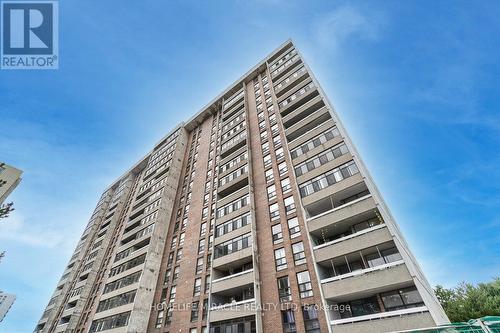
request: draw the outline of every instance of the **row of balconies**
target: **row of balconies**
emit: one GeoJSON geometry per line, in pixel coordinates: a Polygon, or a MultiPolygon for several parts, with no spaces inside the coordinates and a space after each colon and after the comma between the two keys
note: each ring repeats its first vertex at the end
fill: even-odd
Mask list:
{"type": "Polygon", "coordinates": [[[223,126],[229,121],[230,121],[233,116],[240,113],[243,113],[245,105],[244,94],[241,94],[236,100],[233,104],[223,111],[222,120],[223,121],[222,126],[223,126]]]}
{"type": "Polygon", "coordinates": [[[282,78],[286,76],[286,74],[292,72],[293,69],[298,67],[303,62],[297,53],[295,53],[290,57],[279,65],[276,69],[271,70],[271,76],[273,83],[278,82],[282,78]]]}
{"type": "MultiPolygon", "coordinates": [[[[302,198],[302,204],[306,211],[308,227],[313,245],[313,252],[323,294],[329,305],[337,305],[343,302],[355,300],[396,289],[415,285],[413,279],[402,257],[396,248],[393,237],[378,212],[377,206],[367,187],[361,174],[357,173],[302,198]]],[[[278,103],[287,99],[287,103],[282,103],[280,110],[290,151],[306,143],[334,126],[330,113],[315,87],[292,99],[286,94],[300,85],[304,87],[309,84],[309,79],[297,67],[296,74],[284,79],[289,86],[275,82],[275,88],[278,84],[279,98],[278,103]]],[[[383,332],[401,328],[410,328],[435,325],[433,319],[423,304],[401,309],[385,310],[370,314],[342,317],[330,312],[330,322],[336,332],[383,332]]],[[[298,184],[302,184],[352,160],[351,153],[346,153],[335,158],[317,165],[297,177],[298,184]]],[[[343,141],[342,136],[337,136],[314,147],[293,159],[293,164],[298,165],[343,141]]]]}

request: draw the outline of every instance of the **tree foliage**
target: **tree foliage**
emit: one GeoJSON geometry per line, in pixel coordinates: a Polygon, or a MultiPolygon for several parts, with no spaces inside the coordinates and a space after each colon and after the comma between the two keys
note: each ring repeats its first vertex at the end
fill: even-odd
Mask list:
{"type": "Polygon", "coordinates": [[[457,287],[449,289],[443,287],[439,285],[435,288],[436,295],[451,322],[462,322],[490,315],[500,315],[500,278],[496,278],[492,281],[487,283],[480,283],[476,286],[470,283],[461,282],[457,287]]]}
{"type": "Polygon", "coordinates": [[[5,218],[9,216],[9,212],[10,213],[14,210],[12,201],[11,203],[5,204],[0,206],[0,218],[5,218]]]}

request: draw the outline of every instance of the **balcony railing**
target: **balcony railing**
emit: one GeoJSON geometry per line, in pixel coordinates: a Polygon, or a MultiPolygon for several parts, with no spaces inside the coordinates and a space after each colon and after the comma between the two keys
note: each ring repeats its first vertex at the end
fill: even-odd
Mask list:
{"type": "Polygon", "coordinates": [[[371,272],[383,270],[392,267],[404,264],[404,260],[399,260],[393,262],[373,267],[356,271],[349,273],[332,277],[330,278],[323,279],[322,278],[321,283],[327,283],[341,280],[352,277],[363,275],[371,272]]]}
{"type": "Polygon", "coordinates": [[[421,306],[419,307],[411,308],[392,311],[382,312],[377,313],[373,314],[354,317],[344,318],[343,319],[331,320],[330,323],[331,325],[348,324],[363,321],[368,321],[382,319],[392,317],[405,315],[417,313],[427,312],[428,308],[425,306],[421,306]]]}

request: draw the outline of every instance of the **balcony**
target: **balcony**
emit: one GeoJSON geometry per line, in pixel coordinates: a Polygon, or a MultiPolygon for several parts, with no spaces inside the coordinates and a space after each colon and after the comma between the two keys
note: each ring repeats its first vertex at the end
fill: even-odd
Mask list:
{"type": "Polygon", "coordinates": [[[253,315],[256,313],[254,290],[253,280],[251,283],[239,287],[222,290],[216,293],[212,292],[212,296],[211,300],[212,304],[210,308],[210,321],[215,322],[253,315]]]}
{"type": "Polygon", "coordinates": [[[245,122],[246,121],[246,117],[245,113],[240,113],[242,114],[236,114],[227,120],[222,128],[221,136],[222,136],[236,127],[240,124],[245,122]]]}
{"type": "Polygon", "coordinates": [[[221,166],[232,160],[238,156],[247,151],[246,146],[244,146],[234,151],[230,154],[221,158],[221,160],[219,164],[221,166]]]}
{"type": "Polygon", "coordinates": [[[76,303],[75,301],[75,306],[68,308],[65,309],[62,314],[62,317],[70,317],[74,312],[76,307],[76,303]]]}
{"type": "Polygon", "coordinates": [[[219,187],[218,187],[217,191],[219,196],[219,199],[241,189],[249,184],[248,175],[248,171],[244,173],[229,181],[223,185],[219,187]]]}
{"type": "MultiPolygon", "coordinates": [[[[397,325],[404,322],[413,322],[411,327],[424,327],[428,326],[429,322],[423,322],[413,321],[413,315],[428,314],[428,310],[418,290],[412,281],[398,286],[388,285],[381,287],[375,292],[368,291],[345,297],[326,298],[328,308],[330,323],[334,332],[340,331],[347,332],[386,332],[400,330],[405,326],[393,326],[395,323],[389,319],[393,318],[402,319],[397,321],[397,325]]],[[[418,316],[420,319],[426,318],[418,316]]]]}
{"type": "Polygon", "coordinates": [[[130,303],[114,307],[104,311],[98,312],[94,314],[93,320],[96,320],[104,318],[121,313],[129,311],[132,311],[134,307],[134,302],[130,303]]]}
{"type": "Polygon", "coordinates": [[[253,253],[252,246],[250,246],[243,249],[220,257],[213,260],[212,267],[215,269],[221,269],[228,270],[232,268],[232,267],[236,267],[240,266],[246,262],[248,262],[248,259],[252,257],[253,253]]]}
{"type": "Polygon", "coordinates": [[[278,98],[298,85],[306,78],[308,78],[308,74],[305,66],[299,66],[292,74],[280,81],[275,83],[274,88],[275,93],[278,98]]]}
{"type": "Polygon", "coordinates": [[[389,286],[396,287],[409,284],[413,280],[403,261],[399,260],[394,262],[370,268],[364,269],[347,274],[321,280],[324,297],[328,299],[344,299],[348,297],[354,297],[368,293],[377,292],[389,286]]]}
{"type": "Polygon", "coordinates": [[[245,271],[226,276],[216,279],[212,281],[212,286],[211,293],[218,293],[222,292],[226,290],[237,288],[247,285],[253,284],[254,280],[253,268],[245,271]]]}
{"type": "MultiPolygon", "coordinates": [[[[308,207],[308,213],[313,216],[307,219],[308,226],[310,233],[320,233],[323,229],[332,227],[336,224],[358,216],[362,218],[362,214],[366,214],[370,212],[375,211],[377,206],[371,194],[368,194],[355,199],[345,202],[341,200],[332,203],[330,200],[323,202],[319,202],[308,207]]],[[[344,197],[348,198],[352,192],[351,191],[344,193],[344,197]]],[[[341,193],[337,196],[340,198],[341,193]]]]}
{"type": "Polygon", "coordinates": [[[65,332],[67,328],[69,323],[69,318],[68,321],[63,323],[58,324],[54,332],[57,333],[65,332]]]}
{"type": "Polygon", "coordinates": [[[237,237],[251,232],[252,228],[251,224],[248,224],[244,226],[233,230],[225,234],[215,238],[214,243],[216,245],[220,244],[237,237]]]}
{"type": "Polygon", "coordinates": [[[325,122],[331,119],[331,116],[328,108],[326,106],[311,114],[306,118],[302,119],[285,130],[285,134],[289,142],[292,141],[325,122]]]}
{"type": "Polygon", "coordinates": [[[323,100],[320,96],[316,96],[282,118],[283,126],[284,124],[285,129],[290,127],[306,117],[314,113],[323,107],[326,107],[323,100]]]}
{"type": "MultiPolygon", "coordinates": [[[[228,109],[224,111],[223,118],[223,122],[222,126],[224,126],[232,117],[233,116],[240,112],[244,112],[245,100],[244,102],[244,99],[239,102],[235,104],[228,109]]],[[[241,99],[243,96],[242,94],[242,96],[241,99]]]]}
{"type": "Polygon", "coordinates": [[[246,130],[243,130],[242,132],[230,139],[225,143],[221,146],[221,155],[220,155],[222,159],[231,154],[240,148],[244,146],[245,146],[246,142],[247,135],[246,130]]]}
{"type": "Polygon", "coordinates": [[[288,142],[288,146],[290,150],[293,150],[299,146],[303,145],[304,144],[327,130],[327,129],[331,128],[336,125],[335,124],[334,122],[331,118],[330,120],[324,122],[310,129],[293,140],[288,142]]]}
{"type": "Polygon", "coordinates": [[[366,184],[364,183],[363,176],[358,172],[332,184],[327,186],[304,197],[302,197],[302,203],[308,212],[310,212],[311,207],[316,205],[321,202],[326,198],[331,201],[336,197],[341,197],[345,193],[352,192],[353,194],[361,192],[361,189],[366,188],[366,184]]]}
{"type": "Polygon", "coordinates": [[[241,100],[244,96],[245,94],[243,88],[239,88],[239,90],[231,95],[230,97],[226,98],[224,98],[223,110],[227,110],[228,109],[237,102],[241,100]]]}
{"type": "Polygon", "coordinates": [[[345,255],[357,251],[359,251],[365,248],[392,241],[393,239],[386,227],[383,224],[382,227],[372,228],[365,233],[361,233],[352,237],[336,242],[335,241],[314,247],[314,252],[317,263],[327,261],[333,258],[345,255]]]}
{"type": "Polygon", "coordinates": [[[380,313],[363,316],[333,320],[329,323],[334,326],[333,331],[337,333],[363,333],[367,332],[374,333],[382,333],[413,329],[425,327],[432,327],[436,325],[426,306],[419,307],[380,313]]]}
{"type": "Polygon", "coordinates": [[[285,96],[278,100],[279,109],[282,117],[285,117],[319,95],[319,93],[317,89],[312,81],[308,80],[310,82],[307,82],[300,87],[290,95],[289,96],[285,96]]]}
{"type": "MultiPolygon", "coordinates": [[[[328,172],[328,171],[336,168],[349,162],[354,157],[349,153],[351,152],[347,152],[342,155],[337,157],[330,160],[324,164],[318,166],[310,171],[306,171],[301,175],[297,177],[297,183],[302,184],[310,180],[328,172]]],[[[330,141],[336,141],[335,139],[330,141]]]]}
{"type": "Polygon", "coordinates": [[[294,56],[282,64],[275,70],[271,71],[271,78],[273,82],[278,82],[280,78],[284,77],[284,73],[289,73],[291,69],[298,67],[302,62],[302,61],[298,55],[299,54],[295,54],[294,56]]]}

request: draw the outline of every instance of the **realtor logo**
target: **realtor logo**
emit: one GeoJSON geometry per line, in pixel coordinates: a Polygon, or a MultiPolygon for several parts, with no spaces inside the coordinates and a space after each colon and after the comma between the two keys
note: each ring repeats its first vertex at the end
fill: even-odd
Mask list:
{"type": "Polygon", "coordinates": [[[1,46],[1,69],[58,69],[58,3],[55,1],[19,1],[5,0],[1,2],[1,35],[2,39],[1,46]]]}

